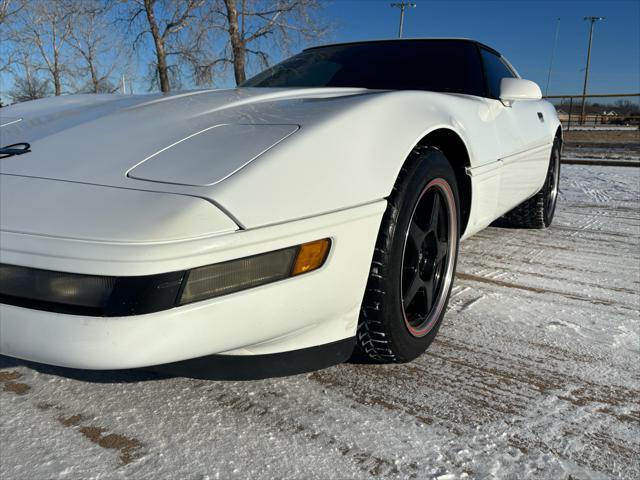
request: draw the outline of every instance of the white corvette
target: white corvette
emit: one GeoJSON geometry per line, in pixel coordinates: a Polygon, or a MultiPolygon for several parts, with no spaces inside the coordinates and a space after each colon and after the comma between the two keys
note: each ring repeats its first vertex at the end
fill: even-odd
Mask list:
{"type": "Polygon", "coordinates": [[[475,41],[456,39],[422,39],[340,44],[309,49],[263,72],[236,89],[199,91],[166,96],[73,95],[33,101],[0,109],[0,353],[37,362],[86,369],[116,369],[146,367],[198,376],[253,378],[300,372],[345,361],[354,352],[380,362],[408,362],[422,353],[433,340],[444,317],[456,265],[459,242],[500,218],[514,226],[545,229],[552,222],[557,194],[562,131],[553,106],[542,99],[538,85],[522,79],[498,52],[475,41]]]}

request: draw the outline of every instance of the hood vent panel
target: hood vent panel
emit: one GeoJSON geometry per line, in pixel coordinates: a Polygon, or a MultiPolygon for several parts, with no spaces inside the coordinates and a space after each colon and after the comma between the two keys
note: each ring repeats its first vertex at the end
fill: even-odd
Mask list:
{"type": "Polygon", "coordinates": [[[131,178],[155,182],[195,186],[208,186],[215,185],[236,172],[298,130],[299,125],[223,124],[210,127],[187,137],[153,154],[132,168],[126,175],[131,178]]]}

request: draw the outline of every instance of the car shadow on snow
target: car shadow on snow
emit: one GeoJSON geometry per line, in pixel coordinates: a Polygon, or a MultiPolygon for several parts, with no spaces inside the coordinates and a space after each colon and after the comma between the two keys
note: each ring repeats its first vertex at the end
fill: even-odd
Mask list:
{"type": "MultiPolygon", "coordinates": [[[[178,375],[147,369],[99,370],[88,370],[55,366],[0,355],[0,371],[18,367],[25,367],[43,374],[72,379],[84,382],[105,384],[149,382],[174,378],[203,378],[202,375],[192,375],[186,374],[178,375]]],[[[220,381],[236,381],[257,380],[246,378],[233,378],[226,372],[217,372],[213,371],[208,376],[207,380],[220,381]]],[[[344,363],[354,365],[374,365],[380,363],[360,355],[355,354],[344,363]]],[[[303,372],[302,375],[310,372],[303,372]]]]}
{"type": "Polygon", "coordinates": [[[61,367],[43,364],[0,355],[0,370],[23,366],[44,374],[68,378],[80,381],[92,383],[132,383],[163,380],[172,377],[169,375],[152,371],[140,369],[114,370],[86,370],[61,367]]]}

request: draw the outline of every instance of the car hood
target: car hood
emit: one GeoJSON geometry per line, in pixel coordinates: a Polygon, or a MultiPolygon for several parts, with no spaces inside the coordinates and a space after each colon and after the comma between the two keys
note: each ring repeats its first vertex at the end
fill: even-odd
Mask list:
{"type": "Polygon", "coordinates": [[[433,128],[447,128],[465,135],[486,136],[486,130],[477,127],[478,120],[487,117],[487,105],[478,97],[419,91],[395,91],[331,88],[241,88],[191,92],[167,96],[155,95],[134,96],[100,95],[66,96],[29,102],[0,109],[0,145],[27,142],[32,145],[29,153],[0,159],[0,174],[136,190],[193,196],[206,200],[228,216],[241,228],[250,229],[324,214],[376,201],[389,195],[402,163],[420,139],[433,128]]]}
{"type": "Polygon", "coordinates": [[[299,129],[302,124],[321,120],[338,106],[333,100],[361,95],[365,91],[358,89],[330,89],[320,88],[278,89],[250,88],[238,89],[197,91],[167,96],[155,95],[124,96],[116,95],[75,95],[32,101],[1,109],[0,114],[0,143],[3,147],[20,141],[31,144],[31,153],[3,159],[0,163],[0,173],[120,187],[162,189],[161,183],[195,186],[209,186],[220,182],[299,129]],[[154,182],[152,187],[142,187],[140,180],[154,182]]]}

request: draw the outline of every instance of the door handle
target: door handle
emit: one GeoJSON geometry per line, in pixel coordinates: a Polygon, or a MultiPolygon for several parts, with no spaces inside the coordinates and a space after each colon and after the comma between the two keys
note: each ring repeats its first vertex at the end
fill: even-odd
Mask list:
{"type": "Polygon", "coordinates": [[[542,122],[544,122],[544,116],[542,112],[537,112],[538,119],[542,122]]]}

